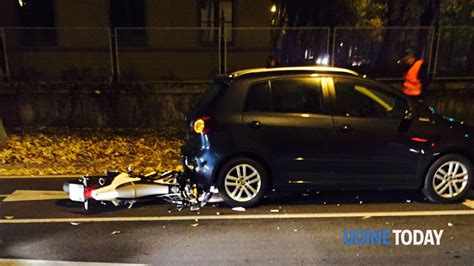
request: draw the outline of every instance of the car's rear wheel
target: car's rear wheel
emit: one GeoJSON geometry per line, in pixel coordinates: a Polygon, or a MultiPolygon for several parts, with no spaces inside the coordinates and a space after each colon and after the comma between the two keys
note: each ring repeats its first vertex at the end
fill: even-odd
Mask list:
{"type": "Polygon", "coordinates": [[[440,203],[451,203],[460,201],[464,198],[471,188],[472,178],[472,164],[468,159],[460,155],[447,155],[440,158],[433,163],[427,172],[423,188],[423,192],[427,198],[433,202],[440,203]]]}
{"type": "Polygon", "coordinates": [[[226,204],[232,207],[249,207],[259,203],[263,198],[268,186],[268,175],[262,165],[253,159],[245,158],[235,158],[224,164],[218,176],[217,185],[220,193],[226,204]]]}

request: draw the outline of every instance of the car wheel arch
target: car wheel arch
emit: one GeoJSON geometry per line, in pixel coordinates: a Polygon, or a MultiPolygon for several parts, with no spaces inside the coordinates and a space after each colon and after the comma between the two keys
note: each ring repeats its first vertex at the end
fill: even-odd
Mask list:
{"type": "Polygon", "coordinates": [[[269,180],[269,188],[271,188],[273,184],[273,173],[272,168],[271,168],[269,163],[261,156],[255,153],[251,152],[239,152],[227,156],[220,160],[215,169],[213,173],[213,183],[216,183],[218,175],[221,170],[223,165],[234,158],[243,157],[247,158],[252,159],[260,163],[265,170],[269,180]]]}

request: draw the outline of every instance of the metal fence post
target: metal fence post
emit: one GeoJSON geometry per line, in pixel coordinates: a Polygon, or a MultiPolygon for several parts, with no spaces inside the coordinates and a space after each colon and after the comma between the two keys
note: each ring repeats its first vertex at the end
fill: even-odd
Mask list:
{"type": "Polygon", "coordinates": [[[224,74],[227,74],[227,39],[226,41],[227,34],[227,30],[225,26],[223,27],[224,35],[223,41],[224,43],[224,74]]]}
{"type": "Polygon", "coordinates": [[[118,37],[117,28],[114,28],[114,36],[115,50],[115,54],[116,72],[116,76],[118,82],[120,79],[120,69],[119,58],[119,54],[118,37]]]}
{"type": "Polygon", "coordinates": [[[435,29],[434,27],[430,27],[429,38],[429,49],[428,62],[427,75],[429,78],[431,69],[431,63],[433,54],[433,50],[434,44],[433,45],[434,39],[435,29]]]}
{"type": "Polygon", "coordinates": [[[221,74],[222,74],[222,58],[221,54],[222,50],[221,44],[222,46],[222,37],[223,39],[222,33],[223,35],[222,31],[221,26],[219,26],[218,33],[218,66],[218,73],[221,74]]]}
{"type": "Polygon", "coordinates": [[[5,32],[3,26],[1,29],[2,42],[4,57],[5,66],[6,76],[6,80],[9,81],[10,77],[10,72],[8,59],[6,43],[5,38],[6,37],[5,32]]]}
{"type": "Polygon", "coordinates": [[[114,54],[113,51],[113,47],[112,40],[113,36],[110,28],[107,28],[107,30],[109,37],[109,48],[110,66],[110,81],[112,81],[114,79],[115,75],[114,62],[114,57],[113,59],[114,54]]]}
{"type": "Polygon", "coordinates": [[[436,51],[434,61],[433,71],[432,76],[433,74],[433,80],[435,80],[436,79],[437,69],[438,62],[439,50],[441,35],[441,33],[442,27],[439,27],[438,32],[438,36],[436,44],[436,51]]]}
{"type": "Polygon", "coordinates": [[[331,66],[334,66],[335,64],[335,53],[336,41],[336,37],[337,27],[334,27],[333,37],[332,44],[333,44],[332,47],[332,51],[331,66]]]}
{"type": "Polygon", "coordinates": [[[330,50],[330,27],[327,27],[327,39],[326,52],[327,56],[329,56],[330,50]]]}

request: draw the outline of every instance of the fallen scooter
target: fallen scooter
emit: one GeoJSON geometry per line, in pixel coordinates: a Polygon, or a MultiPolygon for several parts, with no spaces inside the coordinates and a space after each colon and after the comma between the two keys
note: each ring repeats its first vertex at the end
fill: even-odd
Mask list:
{"type": "Polygon", "coordinates": [[[170,203],[183,207],[188,207],[193,211],[197,210],[205,205],[211,198],[213,194],[211,191],[206,191],[200,190],[197,186],[192,184],[189,173],[176,171],[160,172],[152,172],[144,175],[133,172],[130,167],[127,173],[122,172],[107,172],[101,176],[84,176],[74,181],[68,181],[64,183],[63,188],[64,192],[68,194],[70,200],[77,202],[83,202],[85,210],[90,210],[94,205],[111,203],[116,206],[127,205],[129,209],[139,200],[152,197],[156,198],[160,198],[170,203]]]}

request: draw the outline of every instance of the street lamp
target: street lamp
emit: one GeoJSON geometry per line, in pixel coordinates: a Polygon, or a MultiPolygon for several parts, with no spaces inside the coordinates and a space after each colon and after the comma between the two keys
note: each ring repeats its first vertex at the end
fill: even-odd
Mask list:
{"type": "Polygon", "coordinates": [[[271,7],[270,11],[271,13],[275,13],[277,10],[277,8],[275,4],[274,3],[271,7]]]}

